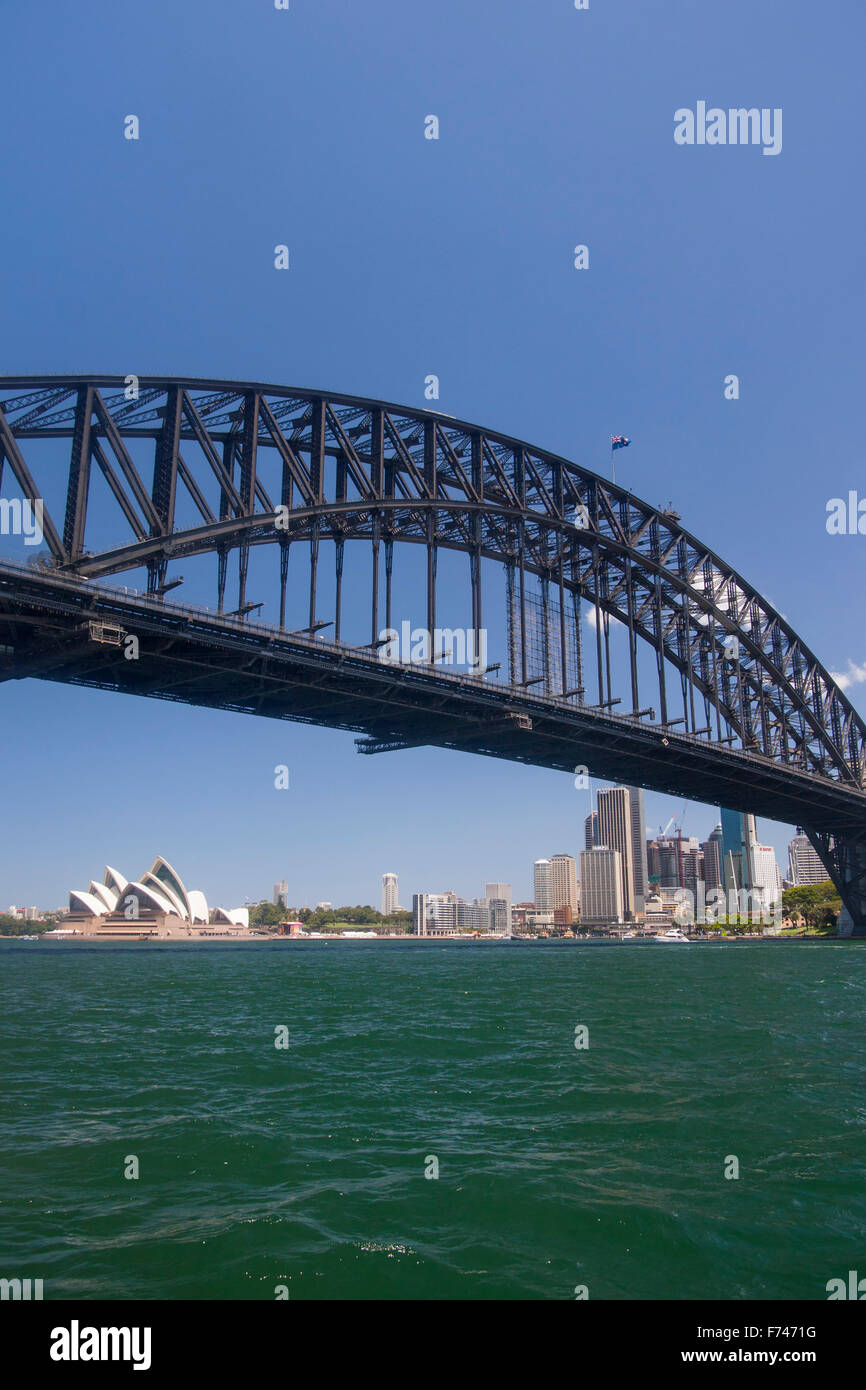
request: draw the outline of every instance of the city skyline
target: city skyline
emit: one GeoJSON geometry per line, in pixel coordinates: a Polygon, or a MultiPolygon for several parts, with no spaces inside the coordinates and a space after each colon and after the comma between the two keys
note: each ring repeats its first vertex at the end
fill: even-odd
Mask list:
{"type": "MultiPolygon", "coordinates": [[[[359,904],[381,909],[383,873],[370,877],[369,868],[355,879],[334,872],[333,860],[321,874],[306,871],[293,875],[277,874],[267,863],[254,882],[240,868],[237,875],[227,876],[200,866],[195,857],[186,854],[181,830],[177,855],[179,861],[192,864],[197,880],[215,884],[214,895],[226,900],[251,903],[274,899],[277,886],[285,884],[286,906],[315,906],[324,889],[331,902],[344,906],[359,904]]],[[[484,886],[487,857],[479,850],[477,860],[483,865],[479,876],[474,862],[463,871],[439,856],[432,845],[407,861],[411,867],[395,872],[394,877],[410,886],[402,909],[411,910],[412,892],[450,889],[470,902],[484,886]]],[[[511,884],[513,902],[534,901],[533,864],[545,854],[534,858],[517,836],[501,881],[511,884]]],[[[797,828],[759,819],[757,842],[771,845],[782,876],[789,876],[789,847],[797,828]],[[766,832],[774,825],[779,833],[771,836],[766,832]]],[[[0,890],[0,903],[35,906],[50,912],[66,904],[68,881],[52,896],[25,887],[17,894],[0,890]]],[[[647,841],[653,838],[652,825],[657,821],[662,825],[671,817],[662,813],[682,809],[683,802],[652,793],[644,793],[649,810],[646,815],[647,841]]],[[[571,847],[562,849],[578,863],[584,846],[585,821],[590,811],[585,801],[571,835],[571,847]]],[[[687,802],[689,809],[705,812],[706,833],[695,831],[688,834],[702,844],[710,838],[719,820],[719,809],[687,802]]],[[[108,850],[100,839],[89,858],[127,863],[128,855],[108,850]]],[[[533,839],[549,838],[554,846],[563,846],[562,826],[551,823],[548,831],[533,832],[533,839]]],[[[81,872],[70,856],[69,882],[81,872]]],[[[502,849],[490,857],[502,867],[502,849]]],[[[810,864],[815,855],[807,841],[810,864]]],[[[598,783],[595,787],[605,790],[610,784],[598,783]]],[[[557,774],[541,772],[552,779],[557,774]]],[[[687,812],[686,824],[693,823],[687,812]]]]}

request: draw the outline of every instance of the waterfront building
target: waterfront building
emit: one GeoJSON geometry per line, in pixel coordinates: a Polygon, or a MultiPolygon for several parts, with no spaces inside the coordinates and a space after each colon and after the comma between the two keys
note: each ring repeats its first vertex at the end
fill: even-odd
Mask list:
{"type": "Polygon", "coordinates": [[[618,853],[620,861],[622,900],[622,910],[627,921],[635,920],[635,857],[632,836],[632,815],[629,791],[625,786],[599,790],[597,798],[598,812],[598,830],[600,845],[618,853]]]}
{"type": "Polygon", "coordinates": [[[555,925],[554,913],[548,911],[542,912],[529,910],[526,914],[525,926],[530,930],[545,932],[555,925]]]}
{"type": "Polygon", "coordinates": [[[660,896],[652,894],[646,899],[645,920],[645,928],[646,932],[665,930],[673,926],[675,913],[670,904],[663,901],[660,896]]]}
{"type": "Polygon", "coordinates": [[[458,925],[458,899],[456,894],[451,890],[442,894],[421,893],[413,895],[413,933],[420,936],[441,935],[456,932],[458,925]]]}
{"type": "Polygon", "coordinates": [[[488,882],[485,886],[485,897],[489,904],[490,924],[491,930],[508,936],[512,935],[512,890],[510,884],[498,882],[488,882]]]}
{"type": "Polygon", "coordinates": [[[551,864],[549,859],[540,859],[534,863],[534,897],[536,912],[553,914],[553,894],[551,864]]]}
{"type": "Polygon", "coordinates": [[[579,906],[579,896],[576,861],[570,854],[556,854],[550,859],[551,878],[552,906],[555,915],[558,909],[569,907],[575,917],[579,906]]]}
{"type": "Polygon", "coordinates": [[[137,880],[130,881],[110,866],[106,866],[102,883],[91,881],[87,890],[70,890],[66,928],[68,933],[109,938],[168,938],[248,934],[249,914],[247,907],[209,910],[205,895],[198,890],[187,890],[179,875],[163,857],[157,857],[149,870],[137,880]]]}
{"type": "Polygon", "coordinates": [[[800,827],[797,827],[795,836],[790,842],[788,848],[789,878],[792,886],[807,886],[827,881],[829,876],[825,867],[809,840],[800,827]]]}
{"type": "Polygon", "coordinates": [[[623,921],[622,863],[619,852],[605,847],[597,847],[580,853],[581,903],[581,920],[583,924],[617,924],[623,921]]]}
{"type": "Polygon", "coordinates": [[[398,879],[396,873],[386,873],[382,875],[381,900],[381,911],[383,915],[388,916],[398,911],[398,879]]]}
{"type": "Polygon", "coordinates": [[[457,924],[459,928],[485,932],[493,931],[493,917],[490,900],[486,898],[476,898],[470,902],[461,899],[457,900],[457,924]]]}

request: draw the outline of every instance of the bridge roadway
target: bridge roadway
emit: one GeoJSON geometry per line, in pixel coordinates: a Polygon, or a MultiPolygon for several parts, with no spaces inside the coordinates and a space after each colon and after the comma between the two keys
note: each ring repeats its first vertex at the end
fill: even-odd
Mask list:
{"type": "Polygon", "coordinates": [[[584,765],[593,776],[807,827],[810,833],[859,836],[866,821],[866,791],[750,752],[724,747],[632,717],[533,692],[498,679],[445,670],[441,667],[380,661],[370,647],[342,645],[239,618],[4,560],[0,562],[0,681],[32,677],[353,731],[362,754],[428,745],[502,758],[570,773],[584,765]],[[128,659],[118,631],[138,638],[138,659],[128,659]],[[107,628],[96,641],[99,623],[107,628]]]}

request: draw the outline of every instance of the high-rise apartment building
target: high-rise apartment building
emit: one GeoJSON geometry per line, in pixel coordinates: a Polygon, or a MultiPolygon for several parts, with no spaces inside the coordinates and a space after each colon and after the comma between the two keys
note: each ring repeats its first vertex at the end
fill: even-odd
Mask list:
{"type": "Polygon", "coordinates": [[[390,915],[398,910],[398,879],[395,873],[385,873],[382,877],[381,902],[381,911],[383,915],[390,915]]]}
{"type": "Polygon", "coordinates": [[[454,931],[459,925],[458,905],[460,901],[452,890],[442,894],[413,894],[413,930],[414,934],[423,936],[445,931],[454,931]]]}
{"type": "Polygon", "coordinates": [[[619,854],[622,883],[622,909],[626,920],[634,920],[635,912],[635,858],[632,837],[632,816],[629,790],[625,787],[616,787],[598,791],[598,832],[600,845],[619,854]]]}
{"type": "Polygon", "coordinates": [[[829,877],[825,867],[811,843],[799,826],[795,836],[790,842],[788,848],[789,879],[793,886],[811,885],[826,881],[829,877]]]}
{"type": "Polygon", "coordinates": [[[558,854],[551,857],[550,864],[552,907],[554,911],[567,906],[573,908],[573,915],[576,916],[579,904],[579,896],[576,860],[569,854],[558,854]]]}
{"type": "Polygon", "coordinates": [[[553,896],[551,862],[547,859],[540,859],[534,863],[534,895],[536,912],[553,913],[553,896]]]}
{"type": "Polygon", "coordinates": [[[580,853],[581,905],[581,922],[585,924],[617,924],[623,921],[622,869],[621,856],[617,851],[602,847],[598,847],[580,853]]]}
{"type": "Polygon", "coordinates": [[[476,898],[471,902],[458,898],[457,903],[457,927],[480,931],[489,931],[491,927],[490,916],[490,907],[487,898],[476,898]]]}
{"type": "Polygon", "coordinates": [[[273,904],[277,906],[288,907],[288,886],[285,881],[281,881],[274,884],[273,893],[273,904]]]}

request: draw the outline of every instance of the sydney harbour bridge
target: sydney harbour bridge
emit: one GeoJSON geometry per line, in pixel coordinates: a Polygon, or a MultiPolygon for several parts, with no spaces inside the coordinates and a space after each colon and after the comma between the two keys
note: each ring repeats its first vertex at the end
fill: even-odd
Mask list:
{"type": "Polygon", "coordinates": [[[288,387],[157,377],[0,377],[0,549],[39,512],[42,545],[0,558],[0,681],[33,677],[355,731],[361,754],[433,745],[609,779],[803,826],[844,901],[841,929],[866,936],[866,726],[830,675],[783,617],[719,556],[681,527],[677,512],[650,505],[566,458],[435,411],[288,387]],[[385,659],[386,635],[407,623],[431,635],[421,659],[404,650],[385,659]],[[468,632],[470,650],[487,656],[459,671],[431,634],[468,632]]]}

